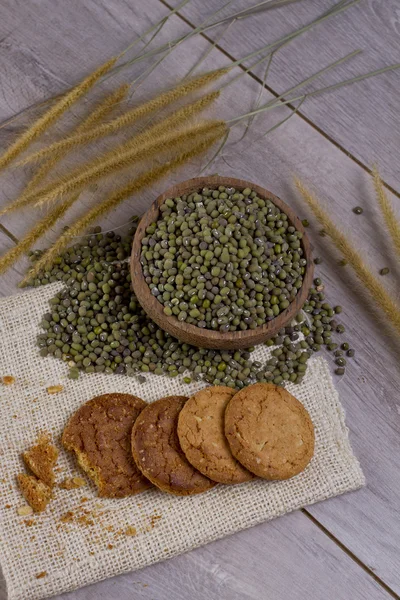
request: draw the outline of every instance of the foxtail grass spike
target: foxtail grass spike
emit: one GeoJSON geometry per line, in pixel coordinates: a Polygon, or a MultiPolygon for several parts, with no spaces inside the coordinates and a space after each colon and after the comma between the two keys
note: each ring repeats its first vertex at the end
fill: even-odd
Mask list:
{"type": "MultiPolygon", "coordinates": [[[[100,123],[126,96],[129,90],[129,84],[124,84],[112,93],[106,96],[85,119],[74,128],[71,134],[79,133],[88,130],[93,126],[100,123]]],[[[43,181],[57,163],[67,154],[63,152],[56,152],[42,164],[29,182],[22,194],[27,195],[43,181]]]]}
{"type": "Polygon", "coordinates": [[[393,244],[393,246],[398,256],[400,256],[400,224],[396,217],[393,207],[388,197],[384,188],[382,180],[376,166],[374,166],[372,173],[377,202],[381,210],[382,215],[393,244]]]}
{"type": "Polygon", "coordinates": [[[1,257],[0,258],[0,274],[2,274],[11,267],[21,255],[26,253],[38,239],[44,235],[66,212],[76,200],[79,195],[75,195],[55,207],[32,228],[18,243],[1,257]]]}
{"type": "MultiPolygon", "coordinates": [[[[122,169],[134,160],[146,158],[158,152],[165,151],[166,144],[172,144],[174,139],[190,134],[194,127],[187,127],[181,132],[176,130],[212,103],[218,96],[219,92],[212,92],[193,103],[182,107],[160,122],[137,135],[127,142],[109,151],[93,161],[87,163],[82,167],[77,168],[60,182],[52,183],[45,187],[33,192],[31,198],[35,199],[36,205],[42,205],[82,188],[98,179],[114,173],[117,169],[122,169]]],[[[207,121],[206,124],[212,126],[223,122],[207,121]]]]}
{"type": "MultiPolygon", "coordinates": [[[[179,4],[155,24],[150,27],[123,50],[118,56],[118,58],[124,55],[148,35],[155,32],[141,50],[145,49],[153,40],[167,22],[169,18],[191,1],[189,0],[184,0],[179,4]]],[[[0,129],[4,128],[28,112],[55,101],[63,96],[64,94],[59,95],[41,102],[35,103],[29,106],[10,117],[4,120],[0,124],[0,129]]],[[[114,66],[102,79],[102,81],[106,81],[108,77],[116,74],[121,68],[121,66],[114,66]]]]}
{"type": "Polygon", "coordinates": [[[165,108],[172,103],[210,84],[218,79],[230,69],[225,69],[199,76],[181,84],[172,89],[162,93],[151,100],[129,110],[122,115],[110,121],[109,123],[101,124],[87,132],[71,136],[65,140],[55,143],[29,156],[22,164],[33,161],[41,160],[52,154],[53,152],[64,151],[77,148],[81,145],[92,142],[100,138],[114,133],[122,128],[126,128],[134,123],[138,120],[158,110],[165,108]]]}
{"type": "Polygon", "coordinates": [[[351,266],[359,280],[369,292],[374,301],[384,314],[389,324],[400,334],[400,307],[372,273],[360,254],[352,245],[341,231],[337,227],[326,212],[321,206],[318,200],[305,186],[300,179],[295,178],[295,184],[303,199],[312,211],[326,233],[330,238],[349,266],[351,266]]]}
{"type": "Polygon", "coordinates": [[[65,112],[80,98],[86,94],[104,74],[108,72],[115,63],[117,59],[115,56],[93,72],[58,101],[26,130],[0,157],[0,170],[5,168],[18,156],[29,147],[29,145],[41,135],[65,112]]]}
{"type": "MultiPolygon", "coordinates": [[[[334,16],[358,3],[361,0],[353,0],[345,5],[346,0],[341,0],[339,2],[311,23],[277,41],[258,50],[255,54],[260,54],[265,50],[283,42],[288,39],[293,39],[315,25],[324,21],[329,18],[334,16]]],[[[223,18],[200,29],[197,33],[202,34],[222,24],[235,21],[246,18],[252,15],[254,11],[264,4],[267,9],[278,7],[286,3],[290,4],[294,0],[284,0],[279,3],[271,3],[267,0],[254,5],[223,18]]],[[[118,73],[121,70],[139,61],[144,60],[178,45],[187,36],[182,36],[149,51],[136,56],[122,64],[110,69],[110,75],[118,73]]],[[[29,106],[13,116],[5,120],[0,123],[0,128],[4,127],[19,118],[24,114],[29,111],[40,106],[48,104],[49,102],[58,100],[62,96],[58,96],[39,103],[29,106]]],[[[156,24],[152,26],[124,50],[120,55],[124,55],[129,49],[141,40],[148,34],[157,29],[160,25],[181,7],[177,6],[167,15],[156,24]]],[[[244,57],[234,64],[240,64],[249,59],[254,53],[244,57]]]]}
{"type": "MultiPolygon", "coordinates": [[[[0,210],[0,216],[15,211],[28,205],[33,201],[31,193],[47,176],[55,165],[62,159],[65,154],[63,152],[55,153],[45,161],[29,181],[27,185],[19,197],[12,201],[0,210]]],[[[103,119],[111,112],[118,103],[122,101],[127,94],[129,89],[129,85],[124,84],[115,91],[104,98],[98,105],[73,131],[84,131],[103,119]]]]}

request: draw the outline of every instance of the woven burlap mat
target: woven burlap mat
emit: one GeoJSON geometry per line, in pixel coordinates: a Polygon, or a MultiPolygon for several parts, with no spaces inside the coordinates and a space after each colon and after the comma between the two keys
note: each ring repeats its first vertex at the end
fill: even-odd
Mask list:
{"type": "MultiPolygon", "coordinates": [[[[149,402],[170,394],[190,394],[205,386],[201,383],[186,385],[179,380],[149,375],[143,385],[125,376],[96,374],[82,376],[75,382],[67,378],[68,367],[60,361],[40,358],[35,343],[42,314],[48,311],[48,301],[60,287],[58,283],[20,295],[0,300],[0,337],[1,359],[0,375],[13,375],[16,379],[14,386],[0,386],[0,551],[2,571],[6,580],[9,598],[13,600],[35,600],[66,591],[174,556],[240,530],[274,518],[296,509],[362,487],[364,479],[360,466],[351,449],[342,409],[325,360],[321,358],[311,360],[303,383],[298,386],[289,385],[288,389],[305,405],[314,423],[316,434],[315,456],[305,472],[290,480],[279,482],[256,481],[236,486],[217,486],[208,493],[188,498],[175,497],[153,490],[122,500],[97,499],[95,489],[89,486],[70,491],[56,488],[55,498],[44,513],[30,517],[20,517],[16,509],[24,503],[16,486],[15,475],[23,469],[20,455],[36,438],[40,431],[51,431],[58,446],[61,432],[70,414],[85,401],[98,394],[114,391],[136,394],[149,402]],[[62,393],[50,396],[46,390],[48,385],[64,385],[62,393]]],[[[61,449],[58,480],[78,474],[74,460],[61,449]]],[[[268,349],[262,345],[254,354],[257,359],[266,360],[268,349]]]]}

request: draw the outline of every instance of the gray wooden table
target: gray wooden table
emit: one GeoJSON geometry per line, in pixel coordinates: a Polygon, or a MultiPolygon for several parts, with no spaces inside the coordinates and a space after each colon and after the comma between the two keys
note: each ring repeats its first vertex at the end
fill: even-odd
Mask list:
{"type": "MultiPolygon", "coordinates": [[[[337,385],[345,408],[352,444],[367,477],[367,486],[359,492],[336,498],[224,539],[187,554],[131,574],[124,575],[59,597],[67,600],[112,599],[229,599],[318,600],[322,598],[379,600],[400,595],[400,455],[399,344],[383,325],[368,298],[363,297],[350,269],[337,266],[337,256],[314,225],[309,230],[316,249],[325,258],[318,270],[325,282],[329,302],[343,304],[348,341],[356,348],[356,356],[337,385]]],[[[302,215],[307,216],[292,187],[293,173],[314,184],[333,217],[364,252],[375,273],[386,264],[392,271],[384,280],[390,290],[399,298],[399,267],[384,240],[382,224],[375,206],[369,171],[377,160],[396,210],[400,214],[400,170],[398,156],[400,144],[400,72],[393,72],[307,101],[293,118],[254,145],[245,137],[240,147],[230,146],[210,168],[209,172],[246,178],[265,186],[288,202],[302,215]],[[363,216],[355,216],[351,209],[357,205],[364,207],[363,216]]],[[[30,0],[1,0],[0,13],[0,122],[30,105],[62,91],[127,44],[169,11],[164,0],[96,0],[30,0]]],[[[350,76],[400,61],[400,9],[398,0],[363,0],[360,4],[293,42],[275,56],[265,87],[261,68],[241,77],[221,98],[215,112],[225,117],[249,111],[261,91],[262,102],[279,94],[295,83],[355,48],[364,48],[363,54],[324,76],[322,83],[327,86],[350,76]]],[[[332,0],[305,0],[237,22],[227,30],[212,30],[208,39],[197,36],[172,52],[149,77],[137,93],[138,99],[179,80],[206,51],[211,49],[201,68],[205,69],[228,63],[308,22],[333,4],[332,0]],[[213,49],[210,40],[224,34],[213,49]]],[[[156,41],[187,33],[224,3],[219,0],[191,0],[180,13],[169,20],[156,41]]],[[[1,219],[0,253],[6,250],[28,229],[36,214],[28,211],[1,219]]],[[[123,224],[131,214],[142,211],[156,194],[168,184],[164,181],[152,190],[130,200],[101,223],[109,228],[123,224]]],[[[10,170],[1,177],[0,204],[13,198],[24,182],[19,171],[10,170]]],[[[13,294],[27,264],[23,260],[0,279],[0,294],[13,294]]],[[[25,117],[0,129],[0,144],[2,149],[26,123],[25,117]]],[[[255,122],[259,134],[287,115],[284,108],[255,122]]],[[[198,160],[169,180],[174,182],[199,173],[203,163],[198,160]]],[[[81,212],[94,195],[92,190],[75,209],[81,212]]],[[[244,0],[231,4],[229,11],[250,5],[244,0]]],[[[123,75],[130,81],[141,71],[134,68],[123,75]]]]}

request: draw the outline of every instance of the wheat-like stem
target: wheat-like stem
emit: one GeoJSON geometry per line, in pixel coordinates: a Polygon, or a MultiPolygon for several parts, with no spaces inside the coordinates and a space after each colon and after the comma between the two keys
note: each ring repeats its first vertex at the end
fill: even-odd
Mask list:
{"type": "Polygon", "coordinates": [[[73,237],[77,236],[94,222],[116,207],[129,196],[152,184],[189,161],[193,158],[209,149],[223,134],[223,129],[203,137],[196,143],[196,139],[186,140],[182,146],[178,148],[179,154],[171,160],[151,169],[133,180],[123,187],[112,194],[105,200],[91,209],[76,221],[71,226],[39,259],[28,273],[20,284],[21,287],[27,284],[43,270],[47,270],[53,265],[55,258],[61,254],[68,245],[73,237]]]}
{"type": "MultiPolygon", "coordinates": [[[[193,35],[206,33],[210,29],[218,26],[229,21],[237,21],[256,13],[251,9],[256,9],[257,5],[240,11],[211,24],[204,26],[201,25],[197,27],[188,34],[164,44],[155,49],[139,55],[114,69],[116,71],[130,65],[134,64],[177,46],[191,38],[193,35]]],[[[255,51],[238,60],[231,63],[231,67],[241,64],[246,61],[268,49],[291,38],[296,37],[304,32],[334,16],[335,16],[357,4],[361,0],[351,0],[346,4],[342,1],[339,2],[321,16],[309,24],[292,33],[286,35],[281,39],[255,51]]],[[[285,3],[293,2],[290,0],[286,0],[273,6],[281,6],[285,3]]],[[[258,7],[269,2],[258,3],[258,7]]]]}
{"type": "Polygon", "coordinates": [[[270,100],[265,104],[258,108],[230,120],[229,123],[236,123],[255,116],[260,113],[273,109],[277,107],[281,107],[296,100],[300,100],[307,96],[311,95],[315,92],[310,92],[289,100],[284,100],[287,95],[308,84],[315,80],[317,78],[346,61],[354,57],[362,51],[358,49],[336,60],[325,67],[319,70],[309,77],[303,80],[285,91],[277,97],[270,100]]]}
{"type": "Polygon", "coordinates": [[[387,291],[371,272],[361,256],[358,252],[347,239],[345,235],[339,231],[326,212],[321,206],[318,200],[304,185],[300,179],[295,178],[295,183],[298,190],[305,201],[321,224],[325,232],[331,239],[337,248],[354,271],[360,281],[368,290],[376,303],[384,313],[387,319],[398,333],[400,333],[400,308],[387,291]]]}
{"type": "MultiPolygon", "coordinates": [[[[75,191],[93,182],[98,179],[114,173],[128,165],[134,160],[152,155],[165,150],[182,137],[191,135],[192,127],[187,127],[181,132],[175,130],[181,126],[205,108],[218,97],[218,92],[213,92],[203,97],[199,100],[176,111],[172,115],[137,135],[127,142],[112,150],[107,152],[98,158],[73,171],[66,179],[49,184],[45,187],[31,193],[38,206],[75,191]]],[[[211,126],[216,122],[210,121],[211,126]]]]}
{"type": "MultiPolygon", "coordinates": [[[[74,128],[70,135],[83,132],[102,121],[126,96],[130,87],[129,84],[124,84],[115,91],[105,97],[85,119],[74,128]]],[[[24,190],[24,195],[27,195],[43,181],[55,165],[65,156],[66,152],[54,152],[42,165],[41,165],[24,190]]]]}
{"type": "MultiPolygon", "coordinates": [[[[51,170],[63,157],[65,153],[60,151],[55,153],[42,164],[30,180],[19,197],[12,201],[0,210],[0,216],[19,209],[30,204],[32,200],[31,192],[45,179],[51,170]]],[[[118,103],[122,101],[127,94],[129,89],[129,84],[124,84],[115,91],[104,98],[98,105],[73,131],[74,133],[88,129],[106,117],[114,108],[118,103]]]]}
{"type": "MultiPolygon", "coordinates": [[[[184,0],[171,10],[168,14],[146,30],[123,50],[118,56],[119,59],[123,56],[147,36],[153,34],[141,49],[140,54],[142,54],[145,49],[153,40],[158,34],[167,22],[169,18],[184,7],[190,0],[184,0]]],[[[67,91],[56,96],[43,101],[35,103],[29,106],[10,117],[4,120],[0,124],[0,130],[12,123],[31,110],[39,108],[57,100],[70,91],[68,89],[67,91]]],[[[123,65],[113,67],[102,79],[103,82],[120,71],[125,66],[123,65]]]]}
{"type": "Polygon", "coordinates": [[[115,57],[105,63],[93,72],[58,101],[38,119],[21,135],[17,139],[0,157],[0,170],[6,167],[36,139],[42,134],[65,112],[79,99],[88,92],[103,75],[110,70],[118,58],[115,57]]]}
{"type": "Polygon", "coordinates": [[[78,195],[75,195],[55,207],[38,222],[18,243],[1,257],[0,258],[0,275],[11,267],[20,256],[28,251],[36,241],[48,231],[65,213],[76,200],[78,195]]]}
{"type": "MultiPolygon", "coordinates": [[[[346,4],[346,0],[341,0],[321,16],[311,23],[275,42],[259,49],[255,54],[260,54],[265,50],[283,42],[289,39],[294,39],[314,26],[325,21],[326,19],[334,16],[356,4],[360,0],[355,0],[346,4]]],[[[268,0],[230,15],[208,25],[192,30],[197,34],[202,34],[224,23],[238,21],[246,18],[252,14],[256,10],[258,11],[262,5],[266,5],[266,9],[272,8],[276,6],[281,6],[283,2],[269,6],[270,2],[268,0]]],[[[111,69],[109,75],[114,75],[123,69],[130,65],[175,47],[185,40],[189,39],[189,34],[171,41],[155,49],[147,52],[143,52],[124,63],[111,69]]],[[[18,113],[0,123],[0,129],[15,121],[27,112],[56,100],[62,96],[60,95],[35,104],[34,104],[23,109],[18,113]]],[[[138,38],[119,55],[122,56],[133,45],[143,39],[143,37],[155,30],[180,9],[181,5],[178,5],[164,18],[156,24],[152,26],[138,38]]],[[[230,66],[241,64],[255,55],[254,52],[246,56],[235,62],[230,66]]],[[[284,0],[289,3],[293,0],[284,0]]]]}
{"type": "Polygon", "coordinates": [[[89,131],[71,136],[65,140],[53,143],[49,146],[30,155],[21,164],[33,161],[41,160],[55,152],[76,149],[78,146],[92,142],[101,137],[112,134],[121,129],[130,126],[138,120],[148,115],[153,112],[163,109],[172,103],[210,84],[218,79],[230,69],[224,69],[205,74],[177,86],[171,90],[162,93],[151,100],[129,110],[122,115],[114,119],[108,123],[98,125],[89,131]]]}
{"type": "Polygon", "coordinates": [[[374,166],[372,172],[377,201],[379,205],[387,228],[391,237],[396,252],[400,257],[400,224],[396,217],[391,203],[388,198],[380,175],[376,166],[374,166]]]}
{"type": "Polygon", "coordinates": [[[0,216],[15,211],[28,205],[33,201],[33,197],[25,195],[25,189],[24,193],[15,199],[5,206],[0,210],[0,216]]]}

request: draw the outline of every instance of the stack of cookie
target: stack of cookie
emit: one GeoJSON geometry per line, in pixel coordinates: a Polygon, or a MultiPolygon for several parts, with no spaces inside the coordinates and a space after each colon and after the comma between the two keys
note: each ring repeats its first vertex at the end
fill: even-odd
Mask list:
{"type": "Polygon", "coordinates": [[[314,428],[308,413],[301,403],[283,388],[270,384],[250,385],[238,392],[228,387],[220,386],[205,388],[189,398],[181,396],[170,396],[148,404],[136,397],[126,394],[108,394],[94,398],[81,407],[72,417],[64,430],[63,443],[66,448],[76,453],[79,464],[97,485],[101,497],[122,497],[140,492],[153,485],[166,492],[178,495],[191,495],[207,491],[217,484],[239,484],[258,477],[270,480],[288,479],[301,472],[311,460],[314,450],[314,428]]]}

